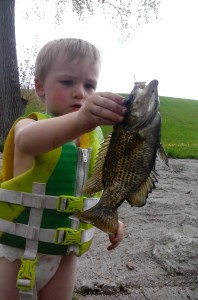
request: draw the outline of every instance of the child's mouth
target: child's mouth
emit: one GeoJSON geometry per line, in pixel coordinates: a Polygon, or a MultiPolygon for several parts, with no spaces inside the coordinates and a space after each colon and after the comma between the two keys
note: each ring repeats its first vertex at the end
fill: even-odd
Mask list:
{"type": "Polygon", "coordinates": [[[73,111],[79,110],[81,108],[81,104],[75,104],[71,107],[73,111]]]}

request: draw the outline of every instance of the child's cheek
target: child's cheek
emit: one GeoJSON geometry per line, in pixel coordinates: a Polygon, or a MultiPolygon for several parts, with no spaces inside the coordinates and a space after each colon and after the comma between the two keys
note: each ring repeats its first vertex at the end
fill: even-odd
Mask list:
{"type": "Polygon", "coordinates": [[[54,101],[53,101],[55,105],[59,107],[64,106],[65,106],[66,102],[67,104],[67,100],[68,96],[67,93],[66,93],[59,89],[58,88],[54,94],[54,101]]]}

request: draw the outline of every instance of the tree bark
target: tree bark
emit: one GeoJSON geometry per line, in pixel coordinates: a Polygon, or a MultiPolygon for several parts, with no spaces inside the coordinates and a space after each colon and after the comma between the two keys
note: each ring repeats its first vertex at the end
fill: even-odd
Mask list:
{"type": "Polygon", "coordinates": [[[16,48],[15,29],[15,0],[0,0],[0,142],[4,142],[9,131],[12,125],[17,118],[23,114],[24,108],[20,95],[20,89],[18,69],[16,48]]]}

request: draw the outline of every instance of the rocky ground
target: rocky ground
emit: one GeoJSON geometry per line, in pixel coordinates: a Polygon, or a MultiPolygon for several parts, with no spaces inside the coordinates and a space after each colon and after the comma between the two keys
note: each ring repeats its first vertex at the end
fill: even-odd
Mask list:
{"type": "MultiPolygon", "coordinates": [[[[146,206],[139,208],[131,208],[126,202],[119,208],[119,218],[125,223],[126,229],[126,235],[124,239],[117,249],[109,252],[105,249],[109,244],[107,236],[102,232],[96,229],[96,236],[90,251],[77,260],[79,269],[74,300],[115,300],[128,300],[198,300],[198,160],[177,160],[169,159],[170,168],[164,166],[161,162],[157,162],[157,171],[159,175],[155,190],[149,196],[146,206]]],[[[0,165],[1,163],[1,152],[0,154],[0,165]]]]}
{"type": "Polygon", "coordinates": [[[90,251],[78,260],[79,269],[76,287],[76,292],[75,299],[84,300],[120,299],[141,300],[165,300],[198,299],[198,160],[171,160],[169,161],[170,167],[169,169],[160,162],[157,163],[158,180],[157,187],[149,197],[147,205],[141,208],[131,208],[126,202],[119,208],[119,218],[125,223],[126,229],[126,235],[123,241],[118,248],[109,252],[105,249],[109,245],[107,236],[102,232],[97,229],[95,239],[90,251]]]}

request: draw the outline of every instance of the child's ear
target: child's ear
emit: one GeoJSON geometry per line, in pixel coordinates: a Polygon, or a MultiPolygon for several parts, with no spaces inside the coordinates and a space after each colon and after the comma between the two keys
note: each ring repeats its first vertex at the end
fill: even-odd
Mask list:
{"type": "Polygon", "coordinates": [[[40,79],[36,78],[34,80],[35,85],[35,89],[36,93],[39,97],[44,97],[45,95],[44,87],[43,83],[40,79]]]}

